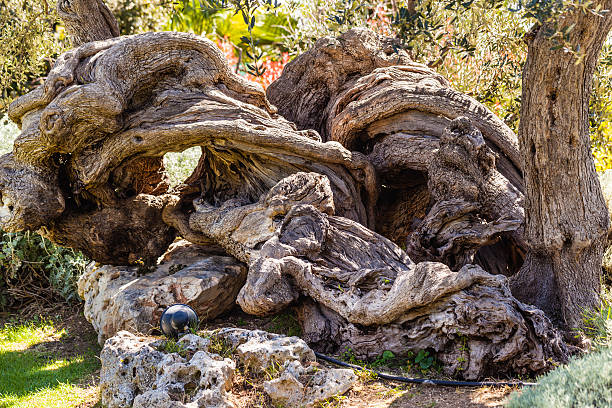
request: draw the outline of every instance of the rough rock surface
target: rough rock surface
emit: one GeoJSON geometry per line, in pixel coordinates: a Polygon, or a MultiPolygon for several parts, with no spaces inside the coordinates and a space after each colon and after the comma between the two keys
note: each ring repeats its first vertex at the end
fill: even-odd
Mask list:
{"type": "Polygon", "coordinates": [[[232,308],[235,303],[236,297],[246,278],[246,266],[228,256],[211,255],[203,248],[183,240],[171,246],[153,272],[143,275],[147,270],[142,266],[119,267],[90,265],[78,282],[79,296],[85,300],[84,313],[87,320],[91,322],[98,333],[100,344],[121,330],[128,330],[141,333],[150,333],[152,329],[158,327],[160,317],[165,308],[176,303],[183,303],[192,306],[202,320],[211,319],[232,308]]]}
{"type": "Polygon", "coordinates": [[[303,340],[297,337],[288,337],[259,330],[250,330],[229,328],[220,330],[217,336],[223,339],[234,348],[237,360],[246,367],[260,371],[264,371],[271,365],[281,365],[286,362],[295,361],[305,363],[315,361],[315,357],[314,353],[303,340]]]}
{"type": "Polygon", "coordinates": [[[279,378],[264,382],[264,390],[271,398],[273,402],[281,406],[294,407],[302,407],[309,408],[317,406],[317,404],[336,395],[340,395],[348,391],[353,385],[357,381],[357,377],[353,371],[349,369],[329,369],[321,370],[311,365],[307,367],[302,366],[299,362],[295,361],[290,363],[285,363],[284,370],[279,378]]]}
{"type": "Polygon", "coordinates": [[[167,352],[167,341],[136,336],[124,330],[106,341],[101,354],[102,364],[100,386],[103,406],[110,408],[193,408],[197,407],[216,408],[234,407],[229,393],[237,363],[251,371],[254,362],[260,361],[262,372],[273,360],[280,376],[264,382],[264,389],[275,403],[288,407],[313,407],[318,403],[348,390],[357,379],[352,370],[329,369],[318,366],[314,361],[314,353],[300,339],[263,332],[238,329],[224,329],[219,331],[205,333],[206,336],[222,339],[232,347],[232,358],[223,358],[209,351],[212,339],[191,334],[182,337],[177,343],[176,352],[167,352]]]}
{"type": "MultiPolygon", "coordinates": [[[[224,359],[218,355],[209,353],[205,350],[199,350],[194,353],[183,352],[184,356],[177,353],[165,353],[163,349],[165,344],[165,340],[154,340],[136,336],[126,331],[121,331],[115,336],[106,341],[100,357],[102,364],[100,376],[100,385],[102,405],[108,408],[136,407],[140,408],[195,407],[224,408],[233,406],[227,399],[227,392],[231,387],[235,363],[230,359],[224,359]]],[[[191,347],[201,348],[202,344],[193,341],[188,335],[181,339],[185,348],[191,347]]]]}

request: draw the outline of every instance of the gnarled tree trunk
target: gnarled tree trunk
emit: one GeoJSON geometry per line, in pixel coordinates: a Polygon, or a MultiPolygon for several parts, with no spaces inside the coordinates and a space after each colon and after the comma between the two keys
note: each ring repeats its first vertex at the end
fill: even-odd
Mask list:
{"type": "Polygon", "coordinates": [[[555,30],[553,23],[534,28],[528,37],[529,45],[528,59],[523,74],[523,91],[519,134],[522,154],[524,158],[524,172],[526,191],[526,237],[529,249],[525,263],[512,283],[513,292],[522,300],[540,307],[560,324],[568,328],[580,326],[583,310],[597,307],[599,302],[601,263],[609,222],[605,205],[590,150],[588,110],[593,75],[601,48],[612,25],[612,1],[598,1],[587,6],[594,9],[598,4],[603,12],[571,10],[562,16],[558,22],[560,30],[573,25],[569,42],[580,47],[581,60],[555,46],[548,33],[555,30]]]}
{"type": "MultiPolygon", "coordinates": [[[[59,58],[43,86],[13,103],[8,114],[22,129],[12,152],[0,159],[1,225],[11,230],[38,229],[57,242],[83,250],[95,260],[115,264],[154,261],[177,235],[198,244],[219,246],[249,267],[247,282],[237,300],[248,313],[268,314],[296,304],[307,339],[322,349],[337,350],[350,346],[359,356],[374,357],[383,347],[402,355],[425,347],[436,351],[450,373],[472,379],[493,373],[540,372],[568,358],[568,349],[544,313],[514,299],[504,276],[494,276],[472,262],[487,267],[490,272],[511,275],[520,265],[523,248],[523,189],[516,135],[483,105],[456,91],[440,75],[393,52],[392,41],[365,29],[350,30],[339,39],[321,39],[314,48],[292,62],[267,94],[292,123],[279,114],[260,86],[234,73],[214,42],[184,33],[151,33],[115,39],[101,29],[103,41],[87,42],[59,58]],[[169,151],[180,151],[199,145],[203,154],[193,174],[177,189],[168,191],[160,158],[169,151]]],[[[74,36],[87,40],[75,27],[74,36]]]]}

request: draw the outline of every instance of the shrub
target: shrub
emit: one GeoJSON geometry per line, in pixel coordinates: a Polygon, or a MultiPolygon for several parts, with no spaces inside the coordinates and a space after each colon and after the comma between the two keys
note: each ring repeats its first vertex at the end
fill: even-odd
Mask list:
{"type": "Polygon", "coordinates": [[[59,27],[54,1],[44,2],[37,0],[0,0],[0,38],[2,42],[2,52],[0,56],[0,112],[5,111],[13,99],[27,92],[40,82],[40,77],[45,75],[52,63],[52,59],[65,49],[62,31],[55,29],[59,27]]]}
{"type": "Polygon", "coordinates": [[[111,10],[116,18],[122,35],[128,35],[153,31],[159,31],[168,23],[172,10],[173,2],[169,0],[105,0],[105,2],[111,10]]]}
{"type": "Polygon", "coordinates": [[[22,306],[36,300],[51,300],[56,297],[69,301],[78,301],[76,283],[89,261],[80,253],[71,249],[56,246],[38,234],[30,232],[12,233],[0,232],[0,310],[22,306]]]}
{"type": "MultiPolygon", "coordinates": [[[[69,301],[78,300],[76,289],[76,282],[82,273],[88,261],[80,252],[57,246],[35,233],[29,232],[7,233],[0,230],[0,310],[22,306],[35,300],[59,298],[69,301]]],[[[13,142],[19,131],[16,125],[10,122],[6,116],[0,119],[0,155],[11,151],[13,142]]]]}
{"type": "Polygon", "coordinates": [[[164,163],[166,171],[168,174],[171,186],[176,186],[181,183],[190,176],[196,167],[201,156],[201,147],[196,146],[179,153],[172,152],[168,153],[164,156],[164,163]]]}
{"type": "Polygon", "coordinates": [[[607,348],[600,351],[572,361],[570,364],[556,369],[540,379],[538,385],[532,388],[525,389],[520,393],[514,393],[506,407],[510,408],[563,408],[612,407],[612,348],[607,348]]]}

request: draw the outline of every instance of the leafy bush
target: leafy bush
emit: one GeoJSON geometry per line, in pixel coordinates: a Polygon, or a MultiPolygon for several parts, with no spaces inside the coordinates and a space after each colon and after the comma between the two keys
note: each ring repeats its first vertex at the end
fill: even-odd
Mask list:
{"type": "Polygon", "coordinates": [[[288,28],[294,20],[288,13],[287,7],[281,7],[281,2],[269,0],[177,0],[172,18],[164,28],[173,31],[183,31],[205,36],[217,43],[224,53],[230,66],[234,66],[236,72],[266,87],[281,74],[282,68],[289,60],[288,50],[282,45],[288,28]]]}
{"type": "Polygon", "coordinates": [[[36,0],[0,0],[0,38],[2,42],[2,52],[0,56],[0,112],[5,111],[12,100],[30,90],[51,67],[52,59],[64,50],[65,46],[61,30],[55,31],[58,26],[58,17],[55,11],[55,1],[43,2],[36,0]]]}
{"type": "Polygon", "coordinates": [[[56,246],[36,233],[29,232],[15,233],[0,232],[0,310],[18,307],[36,300],[51,300],[58,297],[68,301],[78,301],[76,283],[89,261],[80,253],[71,249],[56,246]]]}
{"type": "Polygon", "coordinates": [[[112,11],[118,22],[121,35],[128,35],[153,31],[158,31],[168,24],[173,6],[172,0],[106,0],[105,2],[112,11]]]}
{"type": "Polygon", "coordinates": [[[589,114],[590,118],[592,146],[597,171],[603,171],[607,169],[612,169],[612,104],[610,103],[612,100],[612,32],[608,38],[608,42],[603,48],[594,78],[593,93],[590,104],[590,110],[589,114]]]}
{"type": "Polygon", "coordinates": [[[520,393],[514,393],[506,407],[511,408],[575,408],[612,407],[612,348],[607,348],[600,351],[575,360],[566,366],[560,367],[539,379],[539,385],[525,389],[520,393]]]}

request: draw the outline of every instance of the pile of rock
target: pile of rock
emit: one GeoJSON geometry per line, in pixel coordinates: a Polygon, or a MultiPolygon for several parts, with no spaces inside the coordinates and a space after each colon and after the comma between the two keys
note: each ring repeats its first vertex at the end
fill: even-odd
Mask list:
{"type": "Polygon", "coordinates": [[[179,408],[196,407],[219,408],[235,407],[231,392],[234,373],[238,366],[253,375],[267,373],[263,388],[274,404],[290,407],[313,407],[325,400],[349,390],[358,379],[352,370],[323,368],[316,363],[314,352],[298,337],[287,337],[257,330],[253,331],[241,329],[223,329],[216,332],[208,332],[200,336],[188,334],[175,343],[139,336],[123,331],[106,341],[101,354],[102,367],[100,377],[102,405],[109,408],[179,408]],[[232,353],[228,359],[214,352],[219,350],[219,344],[232,353]]]}

